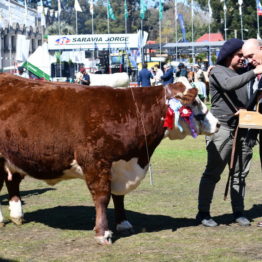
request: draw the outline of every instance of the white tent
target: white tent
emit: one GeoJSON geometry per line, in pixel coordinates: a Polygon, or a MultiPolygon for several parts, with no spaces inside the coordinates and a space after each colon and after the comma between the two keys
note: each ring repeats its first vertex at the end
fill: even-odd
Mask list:
{"type": "Polygon", "coordinates": [[[25,68],[32,73],[41,78],[45,78],[46,80],[50,80],[51,78],[51,64],[56,61],[55,57],[51,56],[48,51],[48,47],[47,43],[42,44],[44,45],[38,47],[32,55],[30,55],[26,62],[23,63],[23,67],[25,68]]]}

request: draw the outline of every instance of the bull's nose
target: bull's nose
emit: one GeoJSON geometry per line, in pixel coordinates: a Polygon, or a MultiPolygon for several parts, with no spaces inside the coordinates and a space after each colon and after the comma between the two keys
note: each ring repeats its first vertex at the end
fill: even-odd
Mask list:
{"type": "Polygon", "coordinates": [[[216,126],[217,128],[218,129],[219,129],[221,125],[219,121],[216,126]]]}

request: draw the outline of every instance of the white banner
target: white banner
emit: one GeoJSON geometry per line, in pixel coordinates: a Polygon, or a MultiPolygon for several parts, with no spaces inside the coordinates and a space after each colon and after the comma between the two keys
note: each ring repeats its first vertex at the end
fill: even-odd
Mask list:
{"type": "MultiPolygon", "coordinates": [[[[134,48],[138,48],[139,44],[139,34],[93,34],[88,35],[61,35],[63,36],[56,35],[52,35],[48,36],[48,46],[49,50],[65,50],[86,49],[99,49],[97,50],[106,49],[119,49],[134,48]]],[[[145,31],[144,34],[147,37],[148,34],[145,31]]],[[[144,39],[143,43],[145,43],[147,39],[144,39]]]]}

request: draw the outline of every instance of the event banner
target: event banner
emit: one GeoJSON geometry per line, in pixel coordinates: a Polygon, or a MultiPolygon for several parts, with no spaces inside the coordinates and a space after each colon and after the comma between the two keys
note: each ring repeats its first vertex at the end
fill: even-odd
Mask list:
{"type": "Polygon", "coordinates": [[[48,36],[48,46],[49,50],[64,50],[85,49],[96,49],[100,50],[105,49],[124,49],[137,48],[141,46],[139,34],[141,33],[135,34],[102,34],[80,35],[52,35],[48,36]]]}

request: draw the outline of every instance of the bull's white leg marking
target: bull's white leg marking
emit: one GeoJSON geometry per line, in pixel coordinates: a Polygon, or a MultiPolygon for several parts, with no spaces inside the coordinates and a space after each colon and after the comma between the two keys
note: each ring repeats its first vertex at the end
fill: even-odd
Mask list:
{"type": "Polygon", "coordinates": [[[23,217],[22,204],[20,200],[16,202],[14,201],[9,201],[10,217],[11,219],[14,223],[19,225],[22,224],[23,217]]]}
{"type": "Polygon", "coordinates": [[[10,170],[6,164],[5,167],[5,171],[7,172],[8,176],[8,181],[12,181],[12,174],[10,170]]]}
{"type": "Polygon", "coordinates": [[[12,176],[12,173],[18,173],[22,175],[26,175],[24,176],[29,175],[26,172],[16,166],[8,160],[6,160],[5,165],[5,167],[4,167],[7,173],[9,173],[10,172],[12,176]]]}
{"type": "Polygon", "coordinates": [[[111,174],[112,174],[111,187],[111,193],[115,194],[116,195],[124,195],[135,189],[140,183],[145,176],[148,169],[148,164],[144,169],[139,166],[137,162],[139,158],[133,158],[129,161],[120,160],[112,163],[111,174]]]}
{"type": "Polygon", "coordinates": [[[2,214],[1,205],[0,206],[0,228],[4,223],[4,218],[2,214]]]}
{"type": "Polygon", "coordinates": [[[118,232],[126,231],[131,230],[133,230],[133,226],[129,223],[130,222],[126,220],[124,221],[123,221],[119,224],[117,224],[116,229],[118,232]]]}
{"type": "Polygon", "coordinates": [[[95,240],[100,244],[104,245],[105,244],[112,244],[112,232],[108,230],[109,231],[105,231],[104,236],[95,236],[95,240]]]}

